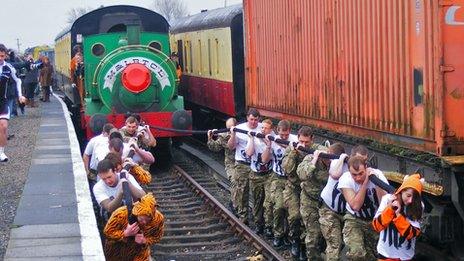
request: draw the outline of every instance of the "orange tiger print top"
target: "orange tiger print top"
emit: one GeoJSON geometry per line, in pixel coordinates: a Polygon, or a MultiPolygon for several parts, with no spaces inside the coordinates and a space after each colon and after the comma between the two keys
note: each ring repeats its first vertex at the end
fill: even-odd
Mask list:
{"type": "Polygon", "coordinates": [[[124,238],[123,233],[128,224],[128,213],[127,208],[123,206],[114,211],[104,229],[104,233],[106,240],[104,249],[106,260],[110,260],[145,261],[149,260],[150,254],[150,246],[160,241],[164,232],[164,217],[160,212],[156,210],[150,223],[146,226],[140,226],[140,232],[142,232],[146,240],[146,244],[138,244],[135,242],[133,237],[124,238]]]}
{"type": "Polygon", "coordinates": [[[130,172],[139,184],[144,185],[146,185],[150,183],[152,179],[152,177],[150,173],[142,167],[140,165],[136,165],[131,168],[130,172]]]}

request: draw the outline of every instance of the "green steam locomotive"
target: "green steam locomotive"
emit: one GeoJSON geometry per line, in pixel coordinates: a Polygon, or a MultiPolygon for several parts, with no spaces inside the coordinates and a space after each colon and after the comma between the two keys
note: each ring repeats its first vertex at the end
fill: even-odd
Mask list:
{"type": "MultiPolygon", "coordinates": [[[[61,33],[55,38],[56,67],[58,82],[64,91],[68,103],[72,109],[75,120],[83,129],[85,138],[91,138],[105,122],[110,122],[119,127],[123,126],[126,115],[133,113],[138,113],[146,124],[169,129],[191,129],[191,113],[184,110],[184,104],[183,97],[177,94],[179,80],[174,62],[170,60],[169,31],[169,25],[164,17],[153,11],[138,7],[121,5],[100,8],[86,14],[77,19],[72,26],[61,33]]],[[[155,137],[171,137],[183,135],[178,133],[154,128],[152,131],[155,137]]]]}

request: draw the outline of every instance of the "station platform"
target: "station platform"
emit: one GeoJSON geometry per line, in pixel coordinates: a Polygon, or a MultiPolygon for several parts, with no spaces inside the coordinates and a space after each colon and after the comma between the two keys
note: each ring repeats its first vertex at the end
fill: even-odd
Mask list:
{"type": "Polygon", "coordinates": [[[49,103],[42,103],[42,115],[41,122],[26,183],[17,209],[6,253],[5,260],[105,260],[99,233],[94,213],[85,171],[80,152],[79,145],[69,113],[62,99],[55,94],[51,98],[49,103]]]}

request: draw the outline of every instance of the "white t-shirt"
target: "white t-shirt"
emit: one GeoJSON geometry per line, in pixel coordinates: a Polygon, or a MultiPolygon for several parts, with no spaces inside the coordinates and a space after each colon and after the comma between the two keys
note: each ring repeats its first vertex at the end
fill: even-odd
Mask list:
{"type": "MultiPolygon", "coordinates": [[[[392,258],[398,258],[402,260],[410,260],[414,257],[415,251],[415,247],[416,239],[415,237],[409,240],[401,236],[392,221],[389,226],[380,232],[380,236],[378,241],[377,248],[378,253],[385,257],[392,258]]],[[[387,206],[388,200],[391,194],[387,194],[382,197],[381,202],[376,214],[375,215],[375,219],[379,216],[387,206]]],[[[415,227],[420,229],[420,223],[416,221],[413,221],[407,218],[410,224],[415,227]]]]}
{"type": "MultiPolygon", "coordinates": [[[[236,135],[235,160],[238,161],[243,161],[249,163],[251,163],[251,158],[246,155],[246,147],[248,139],[248,135],[246,134],[241,133],[237,132],[236,135]]],[[[236,128],[247,131],[259,132],[261,129],[261,123],[258,123],[258,126],[254,129],[250,129],[248,126],[247,122],[246,122],[236,126],[236,128]]]]}
{"type": "Polygon", "coordinates": [[[254,144],[254,153],[251,157],[251,163],[250,168],[255,172],[266,172],[272,169],[272,157],[267,163],[263,163],[262,160],[262,155],[263,153],[266,149],[266,145],[264,141],[262,139],[258,138],[254,138],[253,140],[254,144]]]}
{"type": "MultiPolygon", "coordinates": [[[[365,219],[372,219],[374,216],[379,205],[380,201],[377,196],[375,188],[377,187],[370,181],[368,181],[365,199],[363,205],[360,210],[356,212],[351,208],[349,204],[346,204],[346,209],[352,214],[358,217],[365,219]]],[[[357,193],[360,189],[362,185],[355,182],[351,175],[349,171],[341,176],[339,180],[338,189],[349,188],[353,189],[357,193]]],[[[375,174],[383,181],[388,184],[388,181],[384,175],[381,171],[377,169],[373,169],[375,174]]]]}
{"type": "MultiPolygon", "coordinates": [[[[89,140],[89,141],[85,149],[84,154],[91,156],[89,165],[90,169],[92,169],[96,170],[98,164],[101,159],[96,157],[98,156],[96,155],[102,154],[105,149],[108,151],[108,137],[103,136],[103,134],[99,134],[101,135],[96,136],[89,140]]],[[[106,152],[105,157],[107,153],[108,152],[106,152]]]]}
{"type": "MultiPolygon", "coordinates": [[[[122,158],[125,159],[128,155],[130,151],[130,147],[128,143],[123,143],[123,149],[122,158]]],[[[132,159],[133,159],[134,162],[138,164],[142,163],[143,161],[139,154],[135,153],[132,159]]]]}
{"type": "MultiPolygon", "coordinates": [[[[333,178],[329,175],[327,183],[321,193],[321,197],[326,205],[332,210],[337,213],[341,214],[345,213],[346,205],[346,201],[341,191],[337,188],[339,183],[338,178],[337,180],[333,178]]],[[[337,165],[340,160],[339,159],[335,159],[331,161],[330,168],[329,172],[337,165]]],[[[348,166],[345,162],[342,167],[342,173],[349,172],[348,166]]]]}
{"type": "MultiPolygon", "coordinates": [[[[281,166],[284,155],[286,148],[287,147],[283,147],[276,142],[272,142],[272,146],[273,162],[273,170],[277,175],[282,176],[286,176],[281,166]]],[[[288,141],[293,142],[298,142],[298,139],[296,135],[292,134],[290,134],[288,140],[288,141]]],[[[275,137],[281,139],[280,136],[275,137]]]]}
{"type": "MultiPolygon", "coordinates": [[[[100,179],[94,186],[93,188],[93,192],[96,200],[100,205],[102,201],[103,201],[107,199],[114,199],[122,183],[120,179],[120,173],[118,173],[118,183],[115,187],[111,187],[105,184],[103,180],[100,179]]],[[[132,175],[127,173],[126,176],[128,181],[134,186],[138,189],[142,190],[142,189],[138,183],[132,175]]]]}

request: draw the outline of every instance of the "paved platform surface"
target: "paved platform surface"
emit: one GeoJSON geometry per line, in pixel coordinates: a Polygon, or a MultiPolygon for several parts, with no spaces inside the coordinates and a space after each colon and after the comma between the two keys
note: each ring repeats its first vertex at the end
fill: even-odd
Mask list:
{"type": "Polygon", "coordinates": [[[10,239],[4,260],[105,260],[94,214],[85,172],[76,135],[67,108],[58,96],[53,96],[50,103],[42,103],[42,119],[27,179],[10,234],[10,239]]]}

